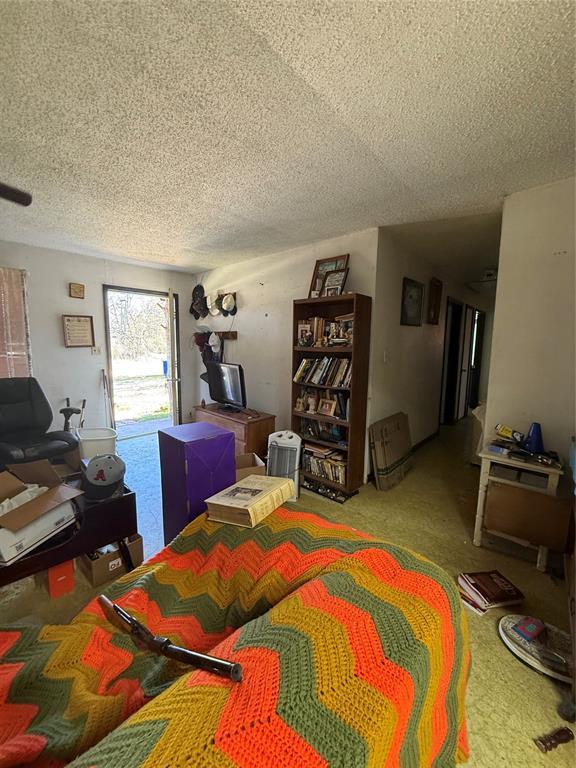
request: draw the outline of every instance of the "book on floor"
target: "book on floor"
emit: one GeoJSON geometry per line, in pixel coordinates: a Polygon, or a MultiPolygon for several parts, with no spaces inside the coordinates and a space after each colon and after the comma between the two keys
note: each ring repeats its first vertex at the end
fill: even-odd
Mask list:
{"type": "Polygon", "coordinates": [[[511,605],[521,603],[524,599],[523,593],[502,574],[497,569],[492,571],[460,573],[457,580],[460,590],[466,594],[479,608],[486,609],[511,605]]]}
{"type": "Polygon", "coordinates": [[[286,478],[281,478],[258,475],[249,475],[237,483],[206,499],[207,508],[207,516],[209,520],[247,527],[253,527],[295,494],[295,488],[293,480],[286,478]]]}
{"type": "Polygon", "coordinates": [[[460,596],[464,606],[473,612],[479,615],[482,615],[486,613],[487,609],[482,607],[475,602],[467,593],[460,589],[460,596]]]}

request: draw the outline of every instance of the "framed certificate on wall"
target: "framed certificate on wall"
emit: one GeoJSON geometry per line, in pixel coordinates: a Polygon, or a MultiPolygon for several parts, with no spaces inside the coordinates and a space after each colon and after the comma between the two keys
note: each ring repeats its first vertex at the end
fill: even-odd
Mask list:
{"type": "Polygon", "coordinates": [[[94,336],[93,317],[84,315],[62,315],[65,347],[93,347],[95,344],[94,336]]]}

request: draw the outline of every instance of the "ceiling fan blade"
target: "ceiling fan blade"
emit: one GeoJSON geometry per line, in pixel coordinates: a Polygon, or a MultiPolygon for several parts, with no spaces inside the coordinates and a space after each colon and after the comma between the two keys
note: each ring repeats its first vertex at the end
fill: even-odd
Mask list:
{"type": "Polygon", "coordinates": [[[29,206],[32,201],[32,196],[28,193],[9,186],[4,184],[0,183],[0,197],[23,206],[29,206]]]}

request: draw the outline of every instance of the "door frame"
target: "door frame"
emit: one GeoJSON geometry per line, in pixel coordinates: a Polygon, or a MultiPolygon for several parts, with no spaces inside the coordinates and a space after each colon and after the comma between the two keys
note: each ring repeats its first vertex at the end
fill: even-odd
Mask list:
{"type": "Polygon", "coordinates": [[[464,307],[462,322],[460,344],[460,363],[457,386],[457,401],[456,406],[455,421],[459,421],[467,415],[469,405],[470,383],[470,369],[475,308],[471,305],[466,303],[464,307]],[[464,374],[466,374],[465,387],[463,392],[462,389],[464,374]],[[468,329],[468,320],[471,326],[468,329]]]}
{"type": "Polygon", "coordinates": [[[486,312],[470,304],[458,300],[448,296],[447,300],[445,322],[443,350],[443,359],[438,418],[439,425],[454,425],[464,417],[459,417],[460,393],[465,357],[466,315],[469,309],[472,314],[467,366],[468,376],[466,391],[466,412],[469,407],[472,382],[471,367],[472,341],[475,313],[479,313],[483,320],[480,325],[481,329],[480,342],[478,346],[481,366],[482,360],[482,352],[484,340],[484,331],[486,312]],[[449,313],[448,308],[450,304],[454,307],[459,307],[461,312],[458,330],[458,364],[455,385],[453,409],[450,414],[446,414],[445,395],[448,390],[446,378],[449,372],[447,368],[447,342],[452,341],[449,337],[449,313]]]}
{"type": "Polygon", "coordinates": [[[442,368],[440,392],[438,416],[438,423],[439,427],[443,425],[451,425],[456,423],[455,414],[458,397],[460,378],[459,371],[461,367],[463,318],[464,319],[466,305],[462,302],[447,295],[446,311],[445,314],[443,348],[442,357],[443,361],[442,368]],[[460,309],[460,322],[458,328],[458,373],[454,395],[454,408],[448,419],[445,407],[445,396],[448,390],[448,385],[447,378],[450,360],[447,357],[447,342],[451,341],[452,334],[448,324],[452,319],[452,315],[449,311],[449,304],[460,309]],[[444,415],[444,421],[441,420],[444,415]]]}
{"type": "Polygon", "coordinates": [[[471,343],[470,376],[470,380],[468,396],[468,404],[473,408],[477,407],[480,401],[479,396],[480,382],[482,373],[482,369],[484,345],[484,338],[486,322],[486,311],[474,307],[474,312],[478,314],[478,321],[476,325],[476,343],[475,350],[476,354],[477,366],[473,366],[474,360],[472,356],[473,347],[471,343]]]}
{"type": "MultiPolygon", "coordinates": [[[[104,322],[105,326],[106,368],[111,409],[112,427],[115,428],[115,422],[112,365],[112,360],[110,338],[108,291],[116,291],[139,294],[158,296],[168,299],[169,291],[161,291],[107,284],[103,284],[104,322]]],[[[174,324],[175,328],[176,370],[177,386],[177,403],[176,416],[178,425],[182,423],[181,376],[180,322],[179,317],[179,295],[173,291],[172,295],[174,302],[175,320],[174,324]]]]}

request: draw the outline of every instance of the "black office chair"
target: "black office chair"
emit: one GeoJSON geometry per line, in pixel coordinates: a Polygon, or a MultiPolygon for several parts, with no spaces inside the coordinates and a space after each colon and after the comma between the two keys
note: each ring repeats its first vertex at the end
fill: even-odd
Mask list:
{"type": "Polygon", "coordinates": [[[41,459],[53,459],[71,451],[78,446],[78,440],[72,433],[64,431],[47,432],[52,420],[52,411],[46,396],[35,378],[0,378],[0,469],[9,464],[23,463],[41,459]]]}

